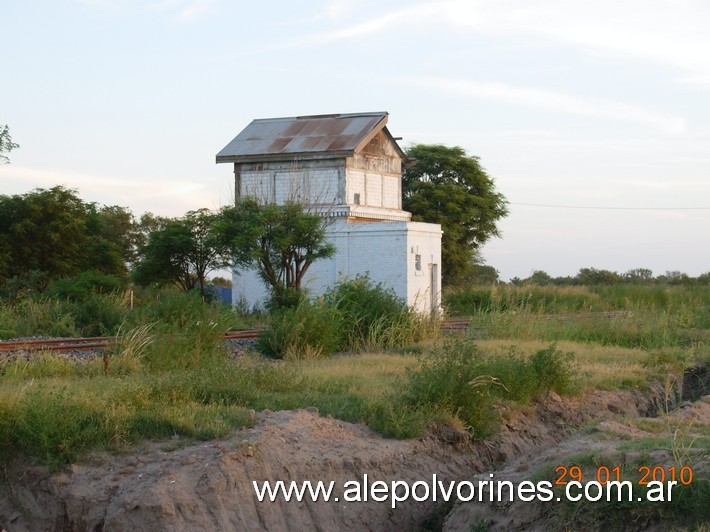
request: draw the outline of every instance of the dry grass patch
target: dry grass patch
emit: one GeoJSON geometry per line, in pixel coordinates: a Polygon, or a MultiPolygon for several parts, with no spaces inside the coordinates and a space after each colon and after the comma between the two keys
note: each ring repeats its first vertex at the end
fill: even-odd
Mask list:
{"type": "MultiPolygon", "coordinates": [[[[616,346],[564,341],[555,343],[560,351],[573,353],[576,366],[575,376],[580,390],[601,389],[606,390],[646,385],[651,379],[670,370],[679,372],[683,361],[692,355],[682,351],[649,351],[641,349],[616,346]]],[[[506,340],[490,339],[477,341],[482,351],[491,354],[505,356],[513,346],[518,353],[529,356],[549,345],[549,342],[534,340],[506,340]]]]}
{"type": "Polygon", "coordinates": [[[335,381],[346,383],[348,388],[343,392],[352,392],[368,397],[380,397],[392,392],[393,388],[405,374],[408,368],[414,368],[418,362],[416,356],[380,353],[369,354],[339,355],[329,359],[302,362],[297,365],[304,376],[317,381],[335,381]]]}

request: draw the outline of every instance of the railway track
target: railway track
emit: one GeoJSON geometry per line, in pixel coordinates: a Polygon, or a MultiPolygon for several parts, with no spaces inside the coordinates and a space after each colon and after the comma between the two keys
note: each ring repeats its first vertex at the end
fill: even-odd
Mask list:
{"type": "MultiPolygon", "coordinates": [[[[88,338],[61,338],[29,340],[0,341],[0,354],[7,353],[49,351],[60,352],[91,351],[108,349],[117,343],[117,337],[90,337],[88,338]]],[[[222,338],[226,340],[256,339],[263,328],[255,328],[227,332],[222,338]]],[[[450,319],[442,322],[442,331],[464,331],[468,325],[469,319],[450,319]]]]}
{"type": "MultiPolygon", "coordinates": [[[[91,337],[89,338],[76,338],[0,341],[0,354],[7,353],[47,351],[64,352],[96,351],[109,348],[117,343],[117,337],[91,337]]],[[[615,311],[611,312],[592,312],[572,314],[549,314],[541,315],[542,318],[564,321],[576,321],[581,319],[598,318],[612,319],[631,316],[631,312],[623,311],[615,311]]],[[[441,328],[443,332],[465,332],[471,322],[471,318],[450,318],[442,321],[441,328]]],[[[225,341],[247,339],[256,339],[263,328],[253,328],[226,332],[223,338],[225,341]]]]}
{"type": "MultiPolygon", "coordinates": [[[[47,351],[63,352],[78,351],[91,351],[109,348],[117,343],[116,337],[91,337],[89,338],[73,338],[30,340],[0,341],[0,353],[26,352],[47,351]]],[[[224,336],[224,340],[255,339],[263,329],[259,328],[227,332],[224,336]]]]}

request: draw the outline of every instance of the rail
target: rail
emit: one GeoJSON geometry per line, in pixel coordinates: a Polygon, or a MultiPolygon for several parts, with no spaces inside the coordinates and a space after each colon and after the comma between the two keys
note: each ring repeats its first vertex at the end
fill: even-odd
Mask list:
{"type": "MultiPolygon", "coordinates": [[[[65,352],[70,351],[90,351],[98,349],[105,349],[117,344],[119,340],[117,337],[90,337],[86,338],[60,338],[29,340],[0,341],[0,353],[47,351],[65,352]]],[[[611,319],[631,316],[632,312],[624,311],[610,311],[608,312],[592,312],[565,314],[540,314],[540,318],[567,321],[574,321],[582,319],[595,318],[611,319]]],[[[472,322],[472,318],[450,318],[442,321],[441,326],[442,331],[447,332],[466,331],[472,322]]],[[[224,340],[255,339],[265,328],[244,329],[226,332],[223,337],[224,340]]]]}
{"type": "MultiPolygon", "coordinates": [[[[29,340],[0,341],[0,353],[32,352],[41,351],[66,352],[71,351],[90,351],[109,348],[119,343],[120,339],[116,337],[90,337],[86,338],[60,338],[29,340]]],[[[223,340],[256,339],[265,328],[255,328],[230,331],[224,334],[223,340]]],[[[451,319],[442,321],[442,330],[448,331],[465,330],[468,324],[469,319],[451,319]]]]}

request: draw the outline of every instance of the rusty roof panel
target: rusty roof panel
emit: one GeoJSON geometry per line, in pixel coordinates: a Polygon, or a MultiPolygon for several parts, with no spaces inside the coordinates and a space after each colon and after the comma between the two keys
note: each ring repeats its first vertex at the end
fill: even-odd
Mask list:
{"type": "Polygon", "coordinates": [[[357,145],[360,139],[353,135],[339,135],[332,140],[328,147],[329,150],[340,151],[347,150],[349,145],[350,146],[353,144],[357,145]]]}
{"type": "Polygon", "coordinates": [[[284,136],[290,136],[292,137],[301,133],[308,122],[304,121],[293,121],[285,130],[283,133],[284,136]]]}
{"type": "Polygon", "coordinates": [[[349,152],[354,152],[360,143],[376,130],[382,129],[387,121],[387,112],[371,113],[324,115],[254,120],[217,155],[218,162],[257,158],[261,156],[270,159],[295,155],[321,154],[349,152]]]}

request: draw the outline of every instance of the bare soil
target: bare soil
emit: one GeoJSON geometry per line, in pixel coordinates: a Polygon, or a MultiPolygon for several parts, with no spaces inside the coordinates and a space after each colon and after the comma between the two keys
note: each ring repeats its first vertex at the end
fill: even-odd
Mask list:
{"type": "MultiPolygon", "coordinates": [[[[496,475],[525,479],[541,464],[563,453],[580,452],[598,444],[614,450],[615,440],[577,432],[577,428],[597,422],[606,434],[628,424],[625,419],[657,415],[667,396],[661,385],[642,391],[595,392],[584,397],[563,399],[551,392],[544,401],[524,411],[501,408],[504,422],[499,434],[491,441],[473,443],[452,427],[435,427],[427,438],[403,441],[384,438],[366,427],[320,416],[315,409],[259,413],[256,426],[233,433],[229,438],[208,442],[187,442],[176,440],[149,443],[120,455],[101,454],[52,474],[43,466],[17,460],[6,468],[0,492],[0,528],[12,532],[20,530],[114,531],[127,530],[415,530],[432,523],[432,516],[445,516],[450,507],[438,507],[432,502],[406,501],[393,510],[387,502],[258,502],[251,481],[278,480],[336,481],[335,496],[342,496],[342,485],[349,480],[379,480],[430,481],[434,473],[443,481],[471,479],[496,467],[496,475]]],[[[471,524],[483,518],[501,529],[542,526],[539,509],[508,511],[491,508],[479,515],[480,505],[456,504],[443,524],[449,530],[468,530],[471,524]]],[[[710,403],[707,399],[679,411],[678,415],[696,416],[708,423],[710,403]]],[[[618,439],[635,436],[631,432],[618,439]]]]}

